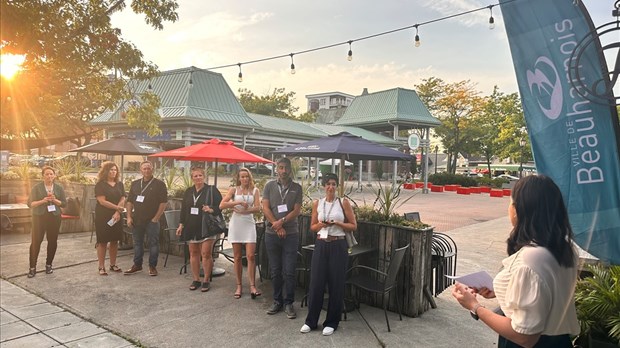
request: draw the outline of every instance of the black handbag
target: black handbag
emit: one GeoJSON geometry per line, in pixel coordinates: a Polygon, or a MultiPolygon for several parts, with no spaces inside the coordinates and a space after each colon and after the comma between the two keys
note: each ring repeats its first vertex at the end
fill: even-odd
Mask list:
{"type": "MultiPolygon", "coordinates": [[[[227,232],[227,227],[225,221],[221,213],[215,215],[208,213],[203,213],[202,222],[202,238],[206,238],[221,234],[227,232]]],[[[210,200],[209,205],[213,205],[213,185],[210,189],[210,200]]]]}

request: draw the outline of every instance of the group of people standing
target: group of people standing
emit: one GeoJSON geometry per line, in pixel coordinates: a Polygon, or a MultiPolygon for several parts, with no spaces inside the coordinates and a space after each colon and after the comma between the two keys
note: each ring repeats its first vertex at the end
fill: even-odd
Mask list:
{"type": "MultiPolygon", "coordinates": [[[[513,189],[508,214],[513,227],[507,242],[508,257],[503,261],[503,268],[494,280],[494,289],[476,289],[457,283],[451,293],[461,305],[499,334],[498,347],[571,347],[570,336],[579,332],[574,302],[574,287],[577,277],[577,255],[572,243],[573,235],[561,192],[551,179],[543,175],[533,175],[520,180],[513,189]],[[477,301],[477,295],[498,299],[500,308],[495,311],[486,308],[477,301]]],[[[194,185],[184,192],[180,220],[176,234],[189,244],[192,281],[189,290],[209,291],[213,264],[212,251],[215,237],[204,237],[204,214],[219,215],[223,209],[232,209],[228,237],[233,246],[236,284],[233,296],[237,300],[243,296],[242,275],[243,246],[248,264],[249,293],[253,299],[262,294],[255,284],[255,268],[256,234],[254,214],[262,210],[266,224],[265,240],[273,288],[273,302],[266,312],[271,315],[284,311],[289,319],[297,318],[294,307],[295,271],[300,234],[297,218],[301,211],[302,187],[291,179],[291,162],[287,157],[277,161],[277,179],[266,184],[261,197],[249,170],[240,167],[234,184],[223,197],[216,187],[205,184],[205,173],[203,168],[192,168],[191,175],[194,185]],[[202,259],[204,278],[200,279],[200,263],[202,259]]],[[[121,212],[126,211],[127,225],[133,230],[134,256],[132,267],[123,273],[130,275],[142,271],[145,235],[149,245],[149,275],[157,276],[159,221],[167,202],[167,189],[163,182],[153,177],[153,165],[146,160],[140,167],[143,178],[133,181],[127,196],[120,178],[118,165],[106,161],[99,172],[95,193],[97,204],[95,215],[99,275],[107,275],[107,271],[122,272],[116,263],[118,243],[122,236],[121,212]],[[110,252],[110,265],[107,270],[104,263],[108,244],[110,252]]],[[[326,317],[322,324],[324,335],[331,335],[338,327],[342,311],[346,267],[348,263],[346,234],[356,230],[357,224],[350,201],[336,197],[338,178],[335,174],[325,174],[322,179],[325,196],[313,202],[310,230],[316,235],[308,297],[308,313],[300,332],[307,333],[317,328],[326,285],[330,295],[326,317]]],[[[67,204],[64,189],[54,182],[56,174],[53,168],[47,166],[42,169],[43,181],[33,187],[28,201],[33,213],[33,227],[28,277],[34,277],[40,246],[45,234],[48,240],[45,273],[52,273],[61,218],[60,211],[67,204]]]]}

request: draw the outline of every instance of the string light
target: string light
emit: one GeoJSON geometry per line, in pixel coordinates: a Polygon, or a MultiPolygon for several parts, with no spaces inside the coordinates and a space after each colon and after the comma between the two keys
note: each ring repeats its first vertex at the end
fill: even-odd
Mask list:
{"type": "Polygon", "coordinates": [[[191,71],[190,69],[190,74],[188,84],[189,84],[189,88],[192,88],[193,86],[193,82],[192,78],[193,72],[193,68],[191,71]]]}
{"type": "Polygon", "coordinates": [[[418,29],[418,24],[414,25],[416,32],[414,40],[415,44],[414,42],[415,47],[419,47],[421,44],[418,29]]]}
{"type": "Polygon", "coordinates": [[[291,61],[290,70],[291,68],[291,74],[295,75],[294,74],[296,73],[294,61],[293,59],[294,53],[290,53],[291,61]]]}
{"type": "Polygon", "coordinates": [[[238,82],[243,82],[243,75],[241,69],[241,63],[236,64],[238,65],[239,69],[238,78],[238,82]]]}
{"type": "Polygon", "coordinates": [[[148,92],[152,92],[153,90],[153,88],[150,82],[149,83],[147,87],[147,90],[148,92]]]}
{"type": "Polygon", "coordinates": [[[352,61],[353,59],[353,55],[351,47],[352,43],[352,40],[348,40],[349,48],[347,59],[348,61],[352,61]]]}
{"type": "MultiPolygon", "coordinates": [[[[291,59],[291,74],[295,74],[295,66],[293,60],[293,56],[296,54],[301,54],[313,52],[335,47],[337,46],[349,44],[349,53],[347,58],[350,62],[352,59],[352,53],[351,46],[352,42],[366,40],[414,28],[416,29],[416,34],[414,40],[414,45],[418,48],[421,44],[419,33],[419,27],[425,25],[442,21],[462,16],[487,9],[491,9],[491,16],[489,19],[489,28],[494,28],[495,21],[492,15],[492,7],[499,5],[499,3],[490,5],[438,18],[415,24],[386,31],[350,40],[321,46],[287,54],[283,54],[251,60],[239,63],[216,66],[205,69],[207,71],[232,67],[241,64],[250,64],[257,63],[284,58],[290,55],[291,59]]],[[[507,4],[520,0],[506,0],[501,3],[503,4],[507,4]]]]}

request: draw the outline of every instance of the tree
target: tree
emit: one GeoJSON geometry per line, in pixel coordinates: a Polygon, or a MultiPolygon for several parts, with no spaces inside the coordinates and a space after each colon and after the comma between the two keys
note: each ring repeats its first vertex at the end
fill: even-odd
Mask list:
{"type": "Polygon", "coordinates": [[[284,88],[274,88],[273,93],[260,96],[256,95],[248,89],[239,89],[239,100],[246,112],[254,113],[288,119],[296,119],[294,115],[298,110],[299,108],[292,105],[295,99],[295,92],[292,91],[287,93],[284,88]]]}
{"type": "Polygon", "coordinates": [[[501,93],[496,85],[491,95],[485,98],[484,106],[482,112],[475,116],[472,126],[472,131],[475,135],[474,139],[477,149],[476,153],[483,155],[486,159],[489,178],[491,175],[491,169],[490,165],[493,157],[500,155],[503,151],[504,144],[500,140],[500,130],[506,119],[516,119],[523,117],[521,105],[519,97],[517,93],[507,94],[501,93]]]}
{"type": "Polygon", "coordinates": [[[476,134],[472,132],[471,125],[475,116],[482,112],[484,104],[483,99],[475,89],[473,84],[468,80],[449,84],[438,78],[423,79],[422,84],[416,86],[418,94],[427,107],[439,118],[442,124],[435,128],[435,132],[440,138],[448,156],[447,161],[447,171],[455,174],[458,155],[471,153],[476,150],[476,144],[473,140],[476,134]]]}
{"type": "MultiPolygon", "coordinates": [[[[2,102],[10,98],[11,103],[3,102],[0,117],[2,121],[1,136],[8,138],[44,138],[60,132],[88,134],[91,130],[87,123],[105,109],[118,106],[120,102],[139,98],[142,102],[128,113],[134,117],[133,125],[147,128],[151,134],[158,132],[159,115],[151,113],[160,105],[158,99],[146,93],[136,97],[127,87],[125,80],[147,78],[156,74],[158,68],[151,63],[144,61],[142,53],[131,43],[123,40],[120,29],[112,27],[110,17],[113,13],[123,10],[126,5],[124,0],[56,0],[40,1],[0,0],[2,15],[1,32],[2,54],[26,55],[22,72],[10,81],[2,80],[2,102]],[[152,128],[152,122],[156,119],[157,123],[152,128]]],[[[176,21],[178,4],[175,0],[132,0],[130,7],[135,13],[144,14],[146,23],[161,31],[164,21],[176,21]]],[[[84,143],[88,143],[91,139],[86,135],[84,143]]],[[[82,145],[77,138],[76,144],[82,145]]]]}

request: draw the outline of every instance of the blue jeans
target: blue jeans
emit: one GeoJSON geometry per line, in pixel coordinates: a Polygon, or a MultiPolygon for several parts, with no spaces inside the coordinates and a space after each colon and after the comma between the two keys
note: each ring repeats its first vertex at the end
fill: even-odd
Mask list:
{"type": "Polygon", "coordinates": [[[265,233],[265,243],[269,261],[273,290],[273,297],[274,301],[280,304],[291,304],[294,302],[295,288],[295,272],[299,239],[299,233],[287,234],[284,239],[279,238],[277,234],[269,234],[265,233]],[[285,291],[283,296],[283,286],[285,291]]]}
{"type": "Polygon", "coordinates": [[[134,265],[138,266],[142,266],[143,262],[144,248],[144,241],[145,233],[148,239],[149,253],[149,266],[155,267],[157,266],[159,251],[159,241],[160,223],[150,221],[145,225],[135,225],[132,232],[134,245],[134,265]]]}

